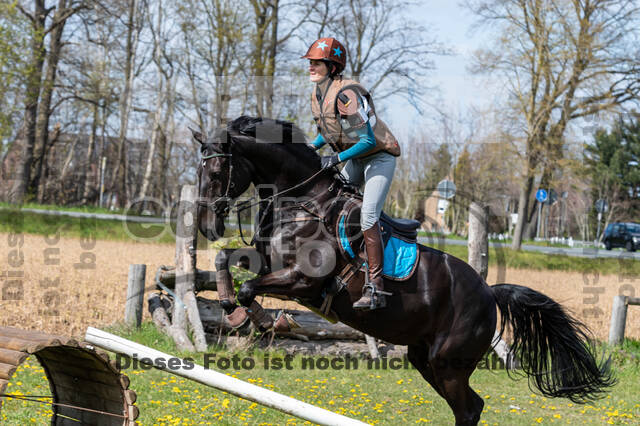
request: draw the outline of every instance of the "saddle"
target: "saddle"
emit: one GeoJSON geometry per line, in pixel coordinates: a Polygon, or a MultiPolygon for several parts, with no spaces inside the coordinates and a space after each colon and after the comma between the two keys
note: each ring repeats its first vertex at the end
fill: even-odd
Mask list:
{"type": "MultiPolygon", "coordinates": [[[[395,219],[382,212],[379,221],[384,248],[383,276],[388,279],[396,281],[404,281],[409,279],[415,271],[418,264],[417,231],[420,226],[420,221],[408,219],[395,219]]],[[[360,214],[362,201],[358,198],[354,197],[346,201],[337,219],[336,235],[342,254],[353,266],[342,271],[339,276],[343,281],[350,281],[357,271],[364,268],[365,260],[363,238],[360,226],[360,214]]]]}

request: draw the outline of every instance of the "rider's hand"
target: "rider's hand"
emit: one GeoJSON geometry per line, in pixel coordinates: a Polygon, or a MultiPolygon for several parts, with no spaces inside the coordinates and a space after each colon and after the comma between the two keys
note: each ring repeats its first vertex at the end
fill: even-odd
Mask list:
{"type": "Polygon", "coordinates": [[[324,169],[332,167],[340,163],[340,160],[338,154],[333,154],[335,155],[321,157],[321,165],[322,169],[324,169]]]}

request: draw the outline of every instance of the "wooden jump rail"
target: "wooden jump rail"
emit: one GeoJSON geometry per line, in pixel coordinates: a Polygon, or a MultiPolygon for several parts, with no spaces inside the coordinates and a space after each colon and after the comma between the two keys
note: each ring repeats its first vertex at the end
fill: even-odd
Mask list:
{"type": "MultiPolygon", "coordinates": [[[[321,425],[336,426],[362,426],[364,423],[272,391],[240,380],[196,364],[193,368],[185,369],[182,365],[175,368],[168,368],[165,364],[153,363],[155,368],[204,384],[254,402],[276,409],[280,411],[321,425]]],[[[100,348],[132,357],[168,360],[175,357],[95,328],[88,327],[85,340],[100,348]]]]}
{"type": "Polygon", "coordinates": [[[84,342],[79,342],[70,337],[47,334],[41,332],[8,327],[0,327],[0,409],[3,400],[17,398],[26,401],[40,402],[51,406],[52,414],[51,425],[78,425],[76,424],[114,426],[118,425],[135,426],[139,411],[135,405],[136,393],[129,389],[129,378],[121,374],[115,361],[111,361],[105,352],[96,350],[84,342]],[[43,402],[27,395],[14,395],[6,392],[7,384],[19,366],[31,355],[35,356],[44,370],[48,380],[52,399],[43,402]]]}
{"type": "Polygon", "coordinates": [[[627,311],[628,305],[633,305],[640,306],[640,298],[619,295],[614,297],[611,318],[609,337],[609,345],[618,345],[623,343],[626,324],[627,311]]]}

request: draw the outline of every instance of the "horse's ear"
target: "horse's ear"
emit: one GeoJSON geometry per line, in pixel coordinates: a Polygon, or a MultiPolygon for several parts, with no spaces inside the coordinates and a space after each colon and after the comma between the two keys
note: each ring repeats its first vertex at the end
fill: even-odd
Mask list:
{"type": "Polygon", "coordinates": [[[205,143],[204,142],[204,138],[202,133],[189,127],[189,129],[192,133],[193,138],[201,144],[205,143]]]}

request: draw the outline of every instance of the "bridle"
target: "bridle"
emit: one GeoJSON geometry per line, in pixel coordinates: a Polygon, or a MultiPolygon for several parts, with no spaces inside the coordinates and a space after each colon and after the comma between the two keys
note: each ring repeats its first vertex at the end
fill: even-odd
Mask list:
{"type": "MultiPolygon", "coordinates": [[[[328,169],[321,169],[302,182],[271,195],[262,199],[257,199],[253,197],[234,206],[234,209],[237,214],[238,228],[242,242],[248,246],[254,245],[256,236],[261,228],[266,217],[268,210],[272,208],[277,197],[289,192],[293,191],[309,183],[328,169]],[[257,229],[251,242],[247,243],[244,238],[240,216],[241,212],[263,203],[267,203],[267,205],[258,221],[257,229]]],[[[230,203],[221,207],[219,201],[224,200],[230,200],[229,192],[236,185],[232,182],[233,164],[230,160],[227,185],[224,195],[220,196],[211,202],[203,200],[198,200],[197,204],[213,211],[216,215],[221,217],[223,220],[228,217],[231,210],[230,203]]],[[[201,157],[203,161],[211,158],[222,157],[227,157],[231,159],[234,156],[230,153],[215,153],[208,155],[204,155],[201,157]]],[[[315,217],[313,220],[317,219],[324,220],[315,213],[311,212],[315,217]]],[[[331,185],[328,191],[332,193],[334,185],[331,185]]],[[[305,221],[309,218],[301,218],[305,221]]]]}
{"type": "MultiPolygon", "coordinates": [[[[230,210],[230,206],[228,202],[222,207],[219,201],[224,200],[230,200],[229,192],[235,185],[232,181],[233,165],[231,153],[214,153],[209,155],[203,155],[202,158],[203,162],[211,158],[226,157],[230,158],[228,170],[227,184],[225,192],[223,195],[218,197],[211,202],[200,200],[197,201],[197,205],[206,207],[208,209],[213,210],[214,214],[221,216],[224,220],[229,214],[230,210]]],[[[198,189],[200,186],[201,172],[198,178],[199,182],[198,189]]]]}

